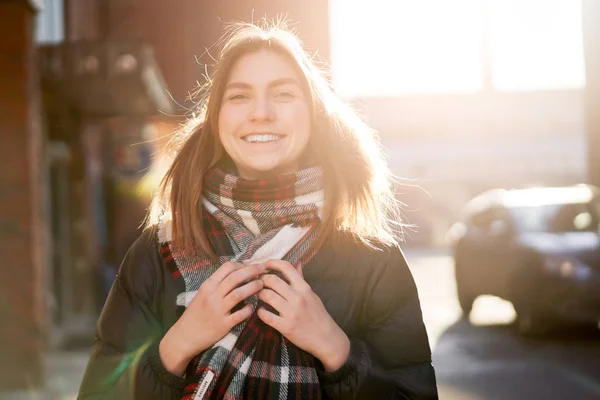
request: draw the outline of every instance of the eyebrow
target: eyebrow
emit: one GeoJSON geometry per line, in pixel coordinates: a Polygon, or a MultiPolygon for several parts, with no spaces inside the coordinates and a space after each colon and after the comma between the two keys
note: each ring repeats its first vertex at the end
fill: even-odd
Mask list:
{"type": "MultiPolygon", "coordinates": [[[[292,78],[281,78],[270,82],[267,86],[271,88],[288,84],[292,84],[300,87],[299,83],[296,79],[292,78]]],[[[244,82],[230,82],[225,86],[225,90],[237,88],[242,89],[251,89],[252,85],[248,83],[244,82]]]]}

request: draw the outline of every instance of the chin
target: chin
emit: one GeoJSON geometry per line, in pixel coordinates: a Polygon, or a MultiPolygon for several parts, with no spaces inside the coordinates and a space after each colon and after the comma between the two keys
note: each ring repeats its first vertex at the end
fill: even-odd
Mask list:
{"type": "Polygon", "coordinates": [[[295,172],[296,171],[292,169],[277,165],[273,166],[260,165],[262,166],[250,166],[246,169],[248,174],[248,175],[252,176],[256,179],[269,178],[277,176],[295,172]]]}

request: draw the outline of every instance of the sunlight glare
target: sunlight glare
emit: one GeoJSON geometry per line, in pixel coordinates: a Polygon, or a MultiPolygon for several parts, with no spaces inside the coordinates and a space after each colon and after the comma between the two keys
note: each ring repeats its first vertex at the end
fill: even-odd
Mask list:
{"type": "Polygon", "coordinates": [[[401,94],[471,92],[484,89],[485,55],[489,54],[491,81],[495,89],[505,91],[521,91],[547,89],[581,88],[585,83],[581,5],[577,0],[396,0],[330,0],[331,63],[333,83],[338,93],[344,97],[363,96],[395,96],[401,94]]]}
{"type": "Polygon", "coordinates": [[[450,2],[443,0],[393,0],[331,0],[331,58],[334,86],[342,96],[361,94],[394,95],[398,93],[425,93],[445,91],[472,91],[480,89],[482,84],[480,11],[478,0],[457,0],[450,2]]]}
{"type": "Polygon", "coordinates": [[[489,2],[489,19],[491,28],[492,64],[494,69],[493,82],[496,88],[503,91],[572,88],[581,88],[585,83],[583,36],[581,17],[581,2],[572,0],[494,0],[489,2]]]}

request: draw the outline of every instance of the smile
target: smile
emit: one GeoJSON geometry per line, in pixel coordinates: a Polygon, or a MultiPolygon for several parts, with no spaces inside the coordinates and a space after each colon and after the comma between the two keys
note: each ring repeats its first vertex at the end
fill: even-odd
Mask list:
{"type": "Polygon", "coordinates": [[[249,143],[263,143],[274,142],[284,137],[284,136],[272,134],[252,134],[250,135],[244,136],[242,139],[249,143]]]}

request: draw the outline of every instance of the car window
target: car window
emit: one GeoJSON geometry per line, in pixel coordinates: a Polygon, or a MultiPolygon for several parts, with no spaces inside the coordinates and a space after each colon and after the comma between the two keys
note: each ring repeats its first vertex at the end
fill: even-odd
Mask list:
{"type": "Polygon", "coordinates": [[[489,209],[475,214],[471,216],[470,222],[472,226],[478,229],[487,229],[487,228],[491,222],[491,215],[492,215],[489,209]]]}
{"type": "Polygon", "coordinates": [[[600,222],[599,219],[599,207],[598,202],[592,202],[588,203],[548,204],[542,206],[520,207],[511,208],[510,211],[521,230],[528,232],[541,232],[558,233],[584,231],[598,231],[600,222]]]}
{"type": "Polygon", "coordinates": [[[493,207],[473,215],[470,222],[472,226],[479,230],[491,233],[494,231],[510,229],[511,223],[509,216],[504,208],[497,207],[493,207]]]}

